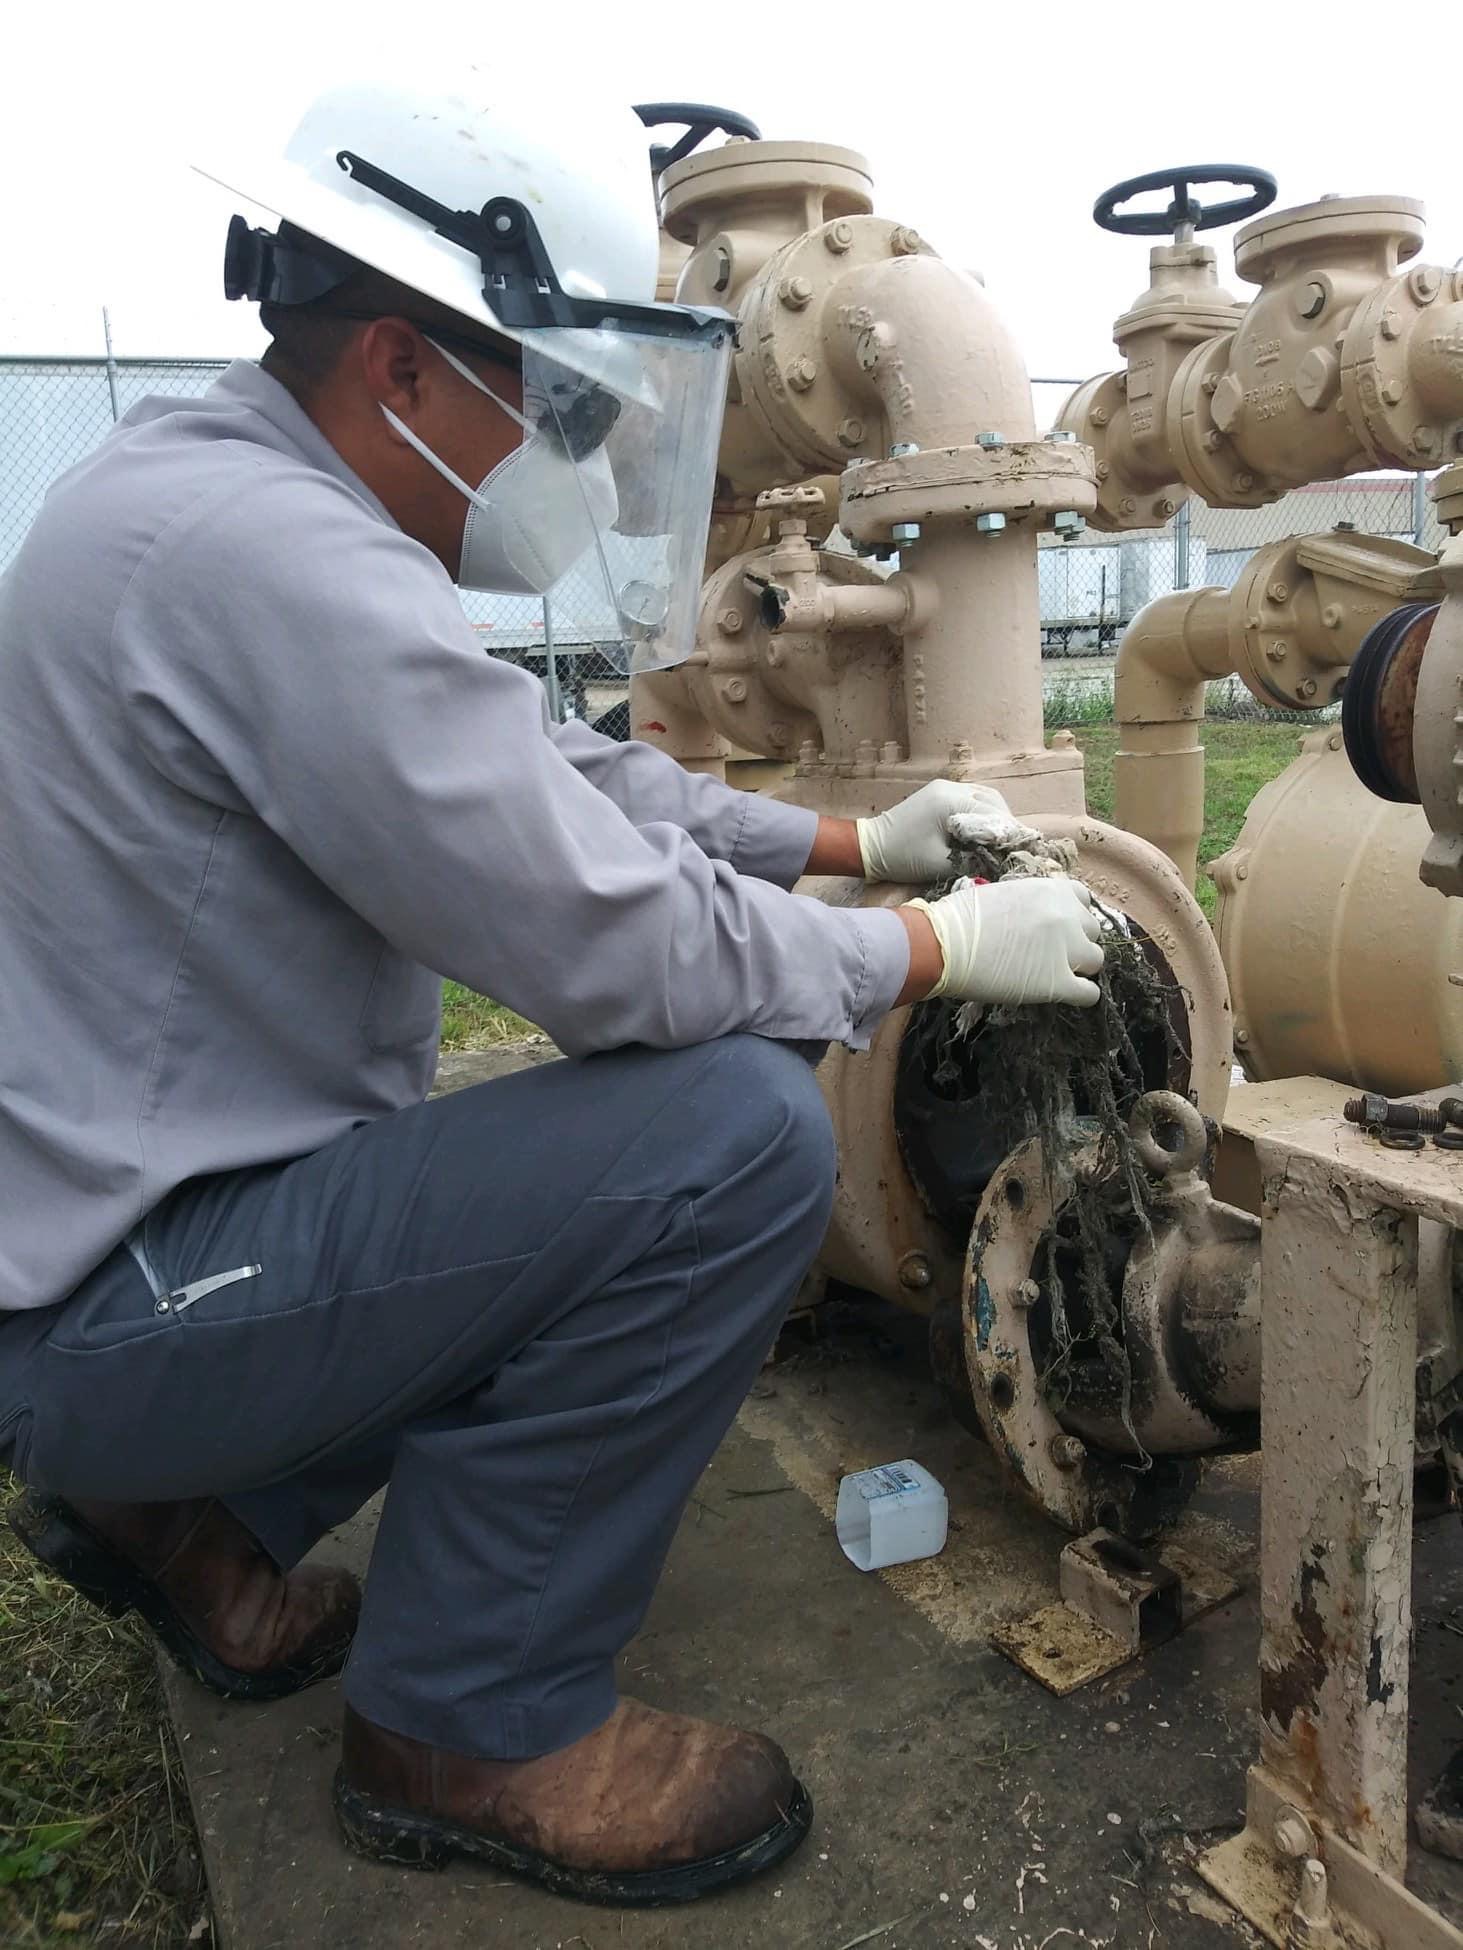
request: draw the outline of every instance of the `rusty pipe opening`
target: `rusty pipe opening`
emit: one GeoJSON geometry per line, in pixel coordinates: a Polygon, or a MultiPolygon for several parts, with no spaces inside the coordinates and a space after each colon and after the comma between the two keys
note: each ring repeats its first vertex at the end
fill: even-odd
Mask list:
{"type": "Polygon", "coordinates": [[[1394,803],[1421,803],[1413,746],[1413,734],[1419,671],[1441,605],[1410,602],[1384,616],[1366,636],[1354,660],[1343,697],[1342,727],[1347,756],[1358,778],[1375,796],[1394,803]]]}

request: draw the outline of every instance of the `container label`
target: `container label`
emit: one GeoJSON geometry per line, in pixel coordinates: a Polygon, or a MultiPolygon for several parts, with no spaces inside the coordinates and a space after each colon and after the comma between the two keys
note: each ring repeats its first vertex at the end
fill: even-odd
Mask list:
{"type": "Polygon", "coordinates": [[[922,1487],[918,1480],[899,1465],[891,1464],[878,1467],[866,1473],[859,1484],[860,1495],[867,1501],[918,1490],[922,1487]]]}

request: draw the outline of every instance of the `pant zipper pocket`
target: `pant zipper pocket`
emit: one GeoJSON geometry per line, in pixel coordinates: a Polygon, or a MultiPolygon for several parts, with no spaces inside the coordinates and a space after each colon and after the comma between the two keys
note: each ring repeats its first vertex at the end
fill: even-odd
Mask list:
{"type": "Polygon", "coordinates": [[[202,1279],[175,1290],[158,1295],[155,1304],[156,1314],[180,1313],[190,1307],[197,1301],[221,1289],[258,1275],[262,1270],[261,1264],[251,1264],[202,1279]]]}

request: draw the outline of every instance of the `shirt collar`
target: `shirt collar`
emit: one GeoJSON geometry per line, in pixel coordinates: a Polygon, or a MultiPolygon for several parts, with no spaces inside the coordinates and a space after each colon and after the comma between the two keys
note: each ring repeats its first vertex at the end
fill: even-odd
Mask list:
{"type": "Polygon", "coordinates": [[[328,473],[354,491],[384,521],[393,526],[399,526],[380,499],[351,468],[286,387],[251,360],[235,359],[210,390],[237,401],[260,416],[311,464],[328,473]]]}

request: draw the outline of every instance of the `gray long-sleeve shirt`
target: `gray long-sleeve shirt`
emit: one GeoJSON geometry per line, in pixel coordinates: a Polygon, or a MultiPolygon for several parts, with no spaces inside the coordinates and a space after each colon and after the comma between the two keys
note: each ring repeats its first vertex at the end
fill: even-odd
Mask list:
{"type": "Polygon", "coordinates": [[[364,1119],[420,1101],[434,1068],[442,974],[489,993],[536,1021],[571,1055],[635,1042],[673,1048],[738,1030],[864,1045],[907,974],[906,935],[892,912],[837,910],[786,891],[808,859],[814,816],[689,774],[652,749],[549,723],[537,680],[483,654],[439,562],[402,532],[282,387],[240,362],[202,400],[148,400],[51,492],[0,592],[0,1309],[42,1307],[65,1296],[172,1187],[192,1176],[305,1154],[364,1119]]]}

